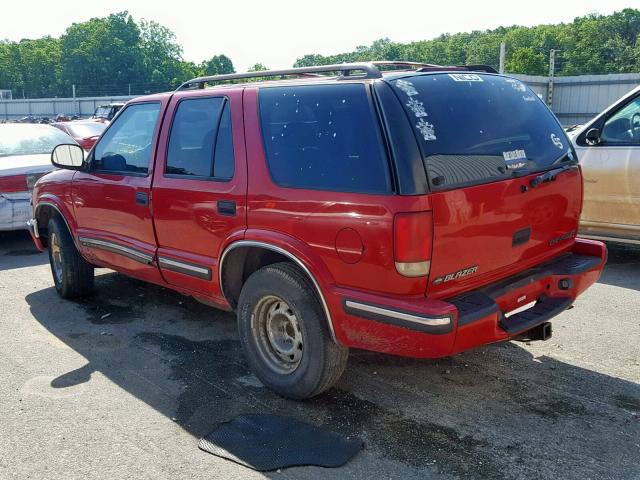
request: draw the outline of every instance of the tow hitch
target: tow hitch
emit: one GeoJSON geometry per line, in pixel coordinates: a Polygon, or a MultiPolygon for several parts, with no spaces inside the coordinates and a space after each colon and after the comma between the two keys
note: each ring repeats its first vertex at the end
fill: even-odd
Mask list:
{"type": "Polygon", "coordinates": [[[516,340],[523,341],[539,341],[537,340],[546,341],[552,337],[552,326],[551,322],[545,322],[523,333],[516,338],[516,340]]]}

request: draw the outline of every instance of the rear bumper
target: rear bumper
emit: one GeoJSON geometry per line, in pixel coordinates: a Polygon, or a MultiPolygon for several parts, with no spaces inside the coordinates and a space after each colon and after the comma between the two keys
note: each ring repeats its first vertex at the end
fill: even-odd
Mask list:
{"type": "Polygon", "coordinates": [[[607,252],[604,243],[578,238],[571,251],[542,264],[501,281],[444,301],[424,298],[405,299],[391,298],[338,288],[332,293],[333,321],[337,339],[346,346],[411,357],[434,358],[455,354],[481,345],[511,339],[549,320],[569,307],[580,294],[597,281],[606,262],[607,252]],[[507,313],[534,302],[535,306],[507,317],[507,313]]]}
{"type": "Polygon", "coordinates": [[[0,231],[21,230],[27,229],[26,222],[32,217],[32,209],[30,201],[30,198],[8,198],[3,195],[0,195],[0,231]]]}

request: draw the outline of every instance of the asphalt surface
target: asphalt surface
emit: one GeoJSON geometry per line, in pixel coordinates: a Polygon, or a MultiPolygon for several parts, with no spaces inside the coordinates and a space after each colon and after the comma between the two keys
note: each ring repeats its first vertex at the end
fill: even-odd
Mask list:
{"type": "Polygon", "coordinates": [[[62,301],[53,288],[47,255],[36,253],[26,233],[0,234],[0,479],[171,479],[336,478],[469,479],[640,479],[640,250],[613,249],[603,278],[554,322],[554,337],[546,342],[497,344],[438,361],[405,359],[357,351],[352,352],[346,372],[334,390],[305,403],[283,400],[264,388],[248,370],[240,350],[233,316],[210,308],[181,295],[100,269],[95,295],[80,302],[62,301]],[[277,413],[292,416],[365,441],[365,449],[340,469],[300,467],[262,474],[200,451],[196,443],[218,423],[242,413],[277,413]]]}

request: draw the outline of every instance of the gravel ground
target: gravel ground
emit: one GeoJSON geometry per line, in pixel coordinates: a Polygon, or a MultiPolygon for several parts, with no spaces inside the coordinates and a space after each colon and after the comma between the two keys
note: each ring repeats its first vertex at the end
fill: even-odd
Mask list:
{"type": "Polygon", "coordinates": [[[0,479],[196,479],[311,478],[494,479],[640,479],[640,251],[614,247],[602,280],[577,301],[575,307],[555,319],[553,339],[529,344],[512,342],[485,347],[443,360],[412,360],[358,351],[351,354],[346,373],[335,388],[316,399],[302,403],[283,400],[270,392],[249,372],[241,354],[233,316],[201,305],[187,297],[100,269],[95,295],[80,302],[61,301],[55,293],[46,255],[36,253],[26,233],[0,234],[0,411],[0,479]],[[197,450],[197,440],[217,423],[243,413],[275,413],[293,416],[347,435],[357,435],[365,441],[365,449],[348,464],[338,469],[300,467],[262,474],[197,450]]]}

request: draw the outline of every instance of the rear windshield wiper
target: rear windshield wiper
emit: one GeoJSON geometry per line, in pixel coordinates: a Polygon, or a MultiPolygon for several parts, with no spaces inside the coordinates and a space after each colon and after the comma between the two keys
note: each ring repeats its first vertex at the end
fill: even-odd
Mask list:
{"type": "Polygon", "coordinates": [[[533,178],[530,182],[531,187],[535,188],[541,184],[547,182],[554,181],[558,175],[566,171],[576,168],[574,163],[570,163],[572,164],[565,165],[561,167],[552,169],[545,172],[533,178]]]}

